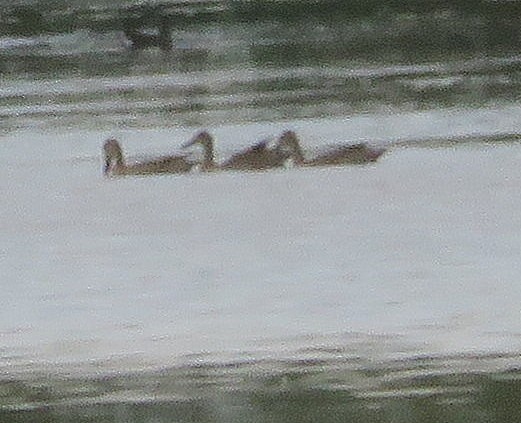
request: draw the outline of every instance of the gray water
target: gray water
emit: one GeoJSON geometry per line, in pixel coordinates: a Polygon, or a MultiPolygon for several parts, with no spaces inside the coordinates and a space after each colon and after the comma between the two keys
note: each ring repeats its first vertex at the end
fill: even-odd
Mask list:
{"type": "MultiPolygon", "coordinates": [[[[260,8],[240,15],[233,3],[216,2],[228,15],[187,21],[173,28],[171,52],[153,48],[133,51],[116,18],[130,2],[74,4],[75,11],[96,10],[67,31],[65,7],[39,2],[42,16],[58,16],[54,31],[6,32],[0,40],[0,127],[4,149],[2,160],[7,196],[4,229],[17,248],[3,244],[5,309],[10,313],[0,334],[0,422],[233,422],[237,421],[498,422],[519,422],[519,355],[515,316],[502,316],[496,306],[503,304],[506,312],[515,309],[517,289],[512,284],[504,301],[485,286],[485,279],[516,280],[515,233],[508,234],[503,226],[518,225],[515,217],[506,221],[516,178],[510,175],[519,152],[521,58],[516,15],[501,11],[494,16],[442,7],[433,11],[428,8],[365,10],[350,14],[344,9],[303,16],[260,8]],[[203,127],[231,137],[222,146],[223,155],[260,135],[273,135],[285,128],[295,128],[315,148],[331,142],[371,141],[390,147],[389,160],[372,168],[322,173],[289,173],[291,184],[324,200],[344,182],[360,197],[358,214],[341,202],[315,209],[285,187],[283,199],[270,201],[274,217],[278,208],[297,211],[286,232],[301,240],[312,260],[303,272],[298,256],[277,249],[296,261],[268,268],[238,261],[237,267],[258,292],[266,275],[271,275],[270,289],[279,293],[278,304],[240,303],[254,294],[229,288],[245,284],[238,279],[212,300],[222,308],[197,300],[179,324],[188,335],[176,341],[165,321],[157,321],[153,303],[166,309],[169,293],[150,292],[151,301],[136,300],[152,309],[148,315],[133,310],[132,290],[124,287],[141,268],[160,287],[168,286],[161,269],[153,267],[164,251],[146,251],[141,237],[129,237],[117,214],[128,217],[131,204],[158,204],[153,195],[183,189],[180,181],[125,181],[108,187],[99,174],[99,146],[106,134],[125,135],[134,155],[167,146],[169,133],[185,136],[203,127]],[[362,226],[359,233],[369,257],[379,257],[377,242],[398,245],[419,264],[410,271],[407,263],[390,270],[401,276],[401,286],[416,286],[430,273],[455,277],[455,283],[435,275],[430,297],[420,290],[407,291],[417,306],[401,314],[393,312],[402,300],[394,298],[383,272],[373,271],[369,259],[350,262],[349,274],[329,256],[319,254],[324,238],[301,235],[297,224],[304,222],[319,230],[343,221],[337,206],[362,226]],[[442,229],[447,240],[431,247],[472,245],[459,255],[446,253],[451,266],[422,267],[422,251],[431,251],[418,241],[416,254],[408,245],[390,242],[393,235],[416,240],[412,227],[386,232],[385,221],[371,243],[364,226],[382,211],[369,209],[370,195],[392,186],[393,167],[406,176],[399,191],[387,191],[386,217],[410,216],[420,232],[436,208],[414,203],[438,199],[458,216],[456,230],[442,229]],[[118,268],[103,267],[96,239],[82,230],[102,231],[103,222],[89,222],[99,205],[121,229],[118,247],[142,256],[122,260],[129,279],[106,288],[106,271],[115,279],[118,268]],[[358,331],[323,330],[344,305],[342,285],[361,277],[369,289],[349,323],[358,331]],[[268,335],[247,348],[236,339],[248,338],[248,333],[233,334],[235,325],[252,321],[268,335]],[[470,347],[454,328],[467,325],[465,318],[479,320],[485,334],[470,347]],[[106,315],[74,323],[74,316],[87,316],[94,297],[116,324],[97,332],[106,315]],[[134,336],[136,350],[105,350],[95,344],[102,335],[116,342],[134,336]],[[386,331],[388,327],[400,327],[405,314],[407,322],[421,315],[415,339],[386,331]],[[443,184],[443,168],[462,196],[441,185],[434,187],[432,197],[422,192],[421,178],[443,184]],[[492,238],[497,257],[489,257],[476,243],[480,226],[492,238]],[[337,294],[327,302],[313,293],[317,262],[324,277],[318,285],[337,294]],[[90,263],[73,286],[67,283],[76,262],[90,263]],[[220,325],[215,334],[203,333],[209,308],[220,325]],[[471,305],[484,314],[468,315],[464,298],[470,291],[481,303],[471,305]],[[40,175],[43,193],[23,170],[24,166],[40,175]],[[279,320],[255,315],[262,309],[281,311],[279,320]],[[128,203],[104,208],[102,199],[121,198],[128,203]],[[435,343],[455,345],[449,352],[426,342],[435,331],[435,343]],[[440,319],[451,310],[453,321],[431,323],[429,312],[440,319]],[[301,294],[316,315],[310,317],[297,300],[301,294]],[[143,320],[120,324],[116,312],[143,320]],[[57,186],[64,198],[48,196],[59,179],[69,179],[57,186]],[[35,331],[29,328],[32,314],[43,313],[35,331]],[[213,350],[201,340],[224,336],[213,350]],[[293,337],[287,334],[299,318],[305,323],[293,337]],[[65,337],[59,346],[47,347],[55,333],[65,337]],[[495,224],[480,220],[482,214],[506,219],[495,224]],[[72,302],[61,311],[52,307],[64,299],[72,302]],[[19,204],[30,204],[32,211],[17,214],[19,204]],[[498,208],[486,203],[494,188],[498,208]],[[46,258],[55,251],[61,254],[56,264],[46,258]],[[451,151],[466,160],[459,169],[451,151]],[[462,295],[457,300],[443,295],[443,290],[462,295]],[[225,309],[226,302],[237,302],[237,311],[225,309]],[[383,310],[373,298],[388,298],[383,310]],[[161,352],[152,354],[150,345],[160,345],[161,352]],[[479,170],[495,171],[489,180],[479,170]],[[151,332],[156,343],[145,344],[151,332]],[[396,204],[394,196],[411,204],[396,204]],[[53,285],[66,287],[45,293],[53,285]],[[60,314],[69,318],[58,326],[60,314]],[[309,212],[297,213],[303,203],[309,212]],[[150,195],[137,193],[145,186],[150,195]]],[[[245,228],[242,233],[212,225],[207,230],[236,237],[236,244],[248,246],[250,218],[214,197],[209,186],[224,194],[233,187],[254,206],[259,198],[233,178],[205,181],[197,174],[189,186],[215,200],[216,213],[235,215],[245,228]]],[[[217,263],[224,254],[216,252],[211,266],[187,272],[185,295],[214,288],[217,263]]],[[[243,178],[266,200],[273,191],[253,174],[243,178]]],[[[191,199],[194,216],[212,216],[201,203],[191,199]]],[[[243,250],[219,239],[215,246],[236,253],[243,250]]],[[[148,229],[153,230],[155,221],[168,222],[163,215],[151,213],[148,229]]],[[[275,173],[262,180],[279,184],[283,175],[275,173]]],[[[277,234],[267,225],[265,238],[277,234]]],[[[324,245],[342,245],[339,238],[324,245]]]]}

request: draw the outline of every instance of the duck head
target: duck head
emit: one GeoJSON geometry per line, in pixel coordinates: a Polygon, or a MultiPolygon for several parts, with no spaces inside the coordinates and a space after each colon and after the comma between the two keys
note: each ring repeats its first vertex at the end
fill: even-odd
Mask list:
{"type": "Polygon", "coordinates": [[[116,169],[125,167],[122,149],[118,141],[114,138],[110,138],[105,141],[103,148],[105,157],[105,162],[103,171],[105,175],[108,175],[116,169]]]}
{"type": "Polygon", "coordinates": [[[292,158],[296,164],[300,164],[305,161],[304,154],[300,145],[298,137],[294,131],[290,130],[285,130],[281,135],[278,140],[277,144],[275,148],[282,154],[287,154],[288,158],[292,158]]]}
{"type": "Polygon", "coordinates": [[[194,145],[202,145],[204,152],[204,157],[203,161],[201,165],[204,170],[209,170],[215,168],[214,155],[214,141],[212,135],[207,131],[202,131],[197,134],[190,140],[185,143],[180,147],[185,148],[190,147],[194,145]]]}
{"type": "Polygon", "coordinates": [[[191,139],[182,145],[182,148],[186,148],[190,147],[194,145],[200,145],[204,148],[212,147],[213,145],[213,138],[208,131],[202,131],[197,134],[191,139]]]}

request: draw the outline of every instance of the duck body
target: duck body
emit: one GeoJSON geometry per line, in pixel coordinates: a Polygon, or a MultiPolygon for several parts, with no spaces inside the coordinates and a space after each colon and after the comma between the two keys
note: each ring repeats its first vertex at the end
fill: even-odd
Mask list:
{"type": "Polygon", "coordinates": [[[310,160],[308,165],[317,166],[330,166],[356,164],[365,164],[377,161],[380,156],[384,154],[385,149],[381,148],[380,149],[371,147],[364,143],[358,143],[360,144],[348,145],[343,145],[330,147],[327,151],[320,154],[310,160]]]}
{"type": "Polygon", "coordinates": [[[311,158],[306,158],[300,144],[298,137],[294,131],[285,131],[280,137],[276,148],[285,152],[293,159],[295,165],[300,166],[335,166],[346,165],[365,164],[377,161],[380,156],[384,154],[386,150],[383,148],[377,148],[371,147],[364,143],[349,145],[336,145],[328,147],[326,150],[311,158]]]}
{"type": "Polygon", "coordinates": [[[195,163],[187,159],[185,156],[179,155],[166,156],[151,160],[128,165],[125,162],[121,146],[116,139],[112,138],[105,141],[103,148],[105,157],[104,174],[108,176],[143,175],[166,174],[186,173],[192,169],[195,163]]]}
{"type": "Polygon", "coordinates": [[[269,140],[264,140],[242,151],[235,154],[221,165],[221,168],[226,169],[232,169],[248,171],[255,170],[266,170],[283,166],[286,161],[290,156],[276,149],[269,147],[269,140]]]}

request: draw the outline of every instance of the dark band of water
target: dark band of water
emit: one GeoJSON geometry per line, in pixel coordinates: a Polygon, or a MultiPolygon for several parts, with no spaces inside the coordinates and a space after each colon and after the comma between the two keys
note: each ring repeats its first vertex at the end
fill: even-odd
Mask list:
{"type": "Polygon", "coordinates": [[[338,349],[306,352],[309,358],[245,360],[214,363],[198,356],[187,359],[187,364],[153,371],[104,373],[87,376],[76,376],[51,369],[31,376],[3,376],[0,385],[0,421],[13,422],[173,422],[298,422],[302,421],[339,422],[349,421],[366,422],[492,422],[515,422],[521,415],[518,398],[521,391],[521,378],[518,355],[464,355],[437,357],[421,356],[412,359],[372,360],[338,349]]]}

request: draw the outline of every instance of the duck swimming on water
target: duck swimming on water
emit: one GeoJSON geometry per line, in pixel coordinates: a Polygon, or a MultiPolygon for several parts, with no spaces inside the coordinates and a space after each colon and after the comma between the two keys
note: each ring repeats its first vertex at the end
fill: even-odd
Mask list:
{"type": "Polygon", "coordinates": [[[189,172],[196,163],[189,160],[184,156],[178,155],[166,156],[151,160],[128,165],[125,162],[122,149],[119,142],[114,138],[110,138],[105,141],[103,148],[105,158],[104,169],[103,171],[106,176],[145,175],[160,174],[172,174],[189,172]]]}
{"type": "Polygon", "coordinates": [[[310,159],[305,158],[304,153],[300,145],[299,139],[294,131],[289,130],[282,133],[275,148],[282,154],[285,152],[290,155],[295,165],[300,166],[332,166],[356,164],[365,164],[377,161],[380,156],[385,153],[386,149],[382,148],[369,147],[366,143],[338,145],[332,146],[325,151],[310,159]]]}
{"type": "Polygon", "coordinates": [[[281,149],[269,148],[269,140],[263,140],[235,154],[221,164],[215,163],[214,146],[214,140],[210,133],[206,131],[202,131],[181,147],[186,148],[197,144],[203,147],[204,154],[201,166],[201,171],[228,170],[257,171],[269,169],[277,167],[282,167],[290,155],[281,149]]]}

